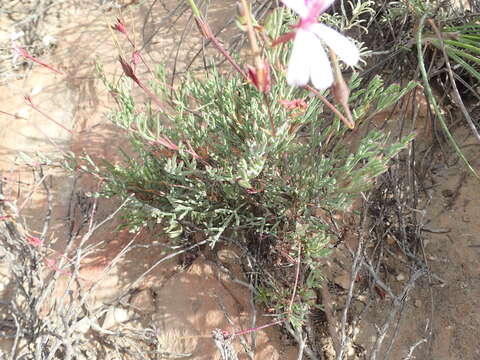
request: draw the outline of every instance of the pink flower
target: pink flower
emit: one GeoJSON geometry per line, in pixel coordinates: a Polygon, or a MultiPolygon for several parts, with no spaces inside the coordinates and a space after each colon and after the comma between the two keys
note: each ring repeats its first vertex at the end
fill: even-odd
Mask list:
{"type": "Polygon", "coordinates": [[[301,19],[296,32],[292,53],[287,73],[287,81],[290,85],[303,86],[307,84],[310,80],[315,87],[319,89],[324,89],[330,87],[334,79],[328,56],[323,47],[322,42],[332,49],[347,65],[354,66],[359,60],[359,52],[356,46],[347,38],[335,30],[317,21],[317,17],[323,13],[335,0],[281,0],[285,5],[297,13],[301,19]]]}

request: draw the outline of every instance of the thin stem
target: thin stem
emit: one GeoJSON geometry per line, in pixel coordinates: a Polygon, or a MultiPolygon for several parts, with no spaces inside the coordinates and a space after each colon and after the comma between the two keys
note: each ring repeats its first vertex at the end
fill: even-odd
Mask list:
{"type": "Polygon", "coordinates": [[[235,69],[241,75],[247,80],[249,79],[245,72],[241,68],[233,58],[227,51],[215,36],[212,32],[208,24],[204,22],[200,17],[194,17],[202,33],[207,40],[211,41],[216,48],[235,69]]]}
{"type": "Polygon", "coordinates": [[[337,110],[335,106],[331,103],[322,95],[314,88],[309,85],[306,85],[305,88],[312,92],[328,107],[334,112],[347,127],[352,128],[349,121],[343,116],[339,110],[337,110]]]}
{"type": "Polygon", "coordinates": [[[243,13],[241,14],[245,19],[246,20],[247,32],[250,44],[255,58],[261,53],[257,43],[255,33],[253,29],[253,26],[251,16],[248,5],[246,0],[241,0],[243,13]]]}
{"type": "Polygon", "coordinates": [[[207,40],[211,41],[216,48],[235,69],[238,73],[242,75],[244,78],[248,80],[248,76],[246,74],[236,62],[223,46],[218,40],[212,32],[208,24],[203,20],[200,12],[194,1],[195,0],[187,0],[189,3],[191,8],[194,15],[194,18],[202,34],[207,40]]]}
{"type": "Polygon", "coordinates": [[[256,36],[252,21],[251,14],[246,0],[241,0],[243,13],[241,15],[246,19],[247,32],[251,48],[255,63],[257,78],[258,76],[258,83],[261,87],[265,85],[265,81],[267,81],[265,74],[265,64],[261,56],[261,50],[258,45],[256,36]]]}
{"type": "Polygon", "coordinates": [[[200,18],[201,18],[201,14],[194,0],[187,0],[195,17],[200,18]]]}
{"type": "Polygon", "coordinates": [[[342,75],[336,54],[330,48],[329,50],[333,65],[335,77],[335,81],[333,89],[334,96],[336,100],[344,109],[348,122],[344,124],[349,128],[354,130],[355,124],[349,107],[348,102],[350,91],[342,75]]]}
{"type": "Polygon", "coordinates": [[[224,335],[227,336],[232,336],[232,337],[236,336],[243,335],[253,332],[272,326],[283,323],[286,319],[282,319],[270,323],[253,328],[248,329],[233,333],[233,334],[227,333],[229,332],[224,332],[224,335]]]}
{"type": "Polygon", "coordinates": [[[26,118],[15,114],[11,114],[11,113],[0,110],[0,114],[2,114],[7,115],[16,119],[18,119],[29,120],[26,118]]]}
{"type": "Polygon", "coordinates": [[[301,244],[299,244],[299,248],[297,260],[296,273],[294,287],[292,295],[289,306],[288,313],[290,317],[291,314],[293,305],[296,294],[296,292],[298,284],[300,270],[301,256],[301,244]]]}
{"type": "Polygon", "coordinates": [[[25,96],[25,99],[28,105],[45,117],[52,122],[63,129],[71,134],[73,134],[73,131],[67,128],[63,125],[55,120],[47,114],[40,109],[39,107],[34,104],[33,104],[32,100],[29,96],[25,96]]]}
{"type": "Polygon", "coordinates": [[[267,107],[267,110],[269,118],[271,128],[273,137],[274,136],[276,136],[276,130],[273,117],[271,110],[271,106],[270,102],[266,93],[263,93],[265,102],[267,107]]]}

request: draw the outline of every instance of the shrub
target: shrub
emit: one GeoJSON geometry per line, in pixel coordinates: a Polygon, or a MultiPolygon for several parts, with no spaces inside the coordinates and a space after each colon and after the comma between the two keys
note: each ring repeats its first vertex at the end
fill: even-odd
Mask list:
{"type": "MultiPolygon", "coordinates": [[[[135,152],[134,158],[126,155],[123,164],[98,166],[87,155],[85,168],[105,179],[103,196],[133,197],[125,217],[125,226],[134,231],[154,223],[161,223],[172,241],[182,243],[195,241],[191,234],[202,234],[213,248],[218,241],[235,243],[254,256],[273,276],[261,276],[259,298],[275,310],[278,315],[287,314],[293,326],[299,326],[306,313],[314,306],[315,289],[321,285],[322,273],[317,261],[328,255],[333,232],[331,217],[349,210],[353,200],[372,185],[376,177],[387,170],[389,161],[414,137],[410,135],[392,144],[387,135],[377,131],[367,131],[354,150],[347,142],[349,129],[344,128],[338,116],[331,113],[319,96],[304,88],[294,89],[286,84],[283,74],[285,51],[277,48],[266,53],[271,64],[279,64],[270,68],[272,81],[269,92],[260,92],[237,73],[226,75],[214,66],[202,76],[188,73],[174,90],[166,86],[165,71],[159,70],[152,86],[160,99],[171,101],[169,110],[157,112],[152,108],[144,109],[136,103],[130,93],[128,78],[116,85],[106,83],[119,102],[119,110],[111,114],[112,122],[129,133],[135,152]],[[297,266],[300,279],[291,268],[297,266]],[[288,267],[275,265],[286,261],[288,267]]],[[[416,85],[412,82],[402,89],[397,84],[385,88],[380,78],[376,77],[365,86],[360,87],[361,80],[355,73],[350,80],[352,112],[358,127],[366,119],[393,104],[416,85]]],[[[287,26],[280,15],[285,9],[278,9],[273,14],[265,31],[272,34],[287,26]]]]}

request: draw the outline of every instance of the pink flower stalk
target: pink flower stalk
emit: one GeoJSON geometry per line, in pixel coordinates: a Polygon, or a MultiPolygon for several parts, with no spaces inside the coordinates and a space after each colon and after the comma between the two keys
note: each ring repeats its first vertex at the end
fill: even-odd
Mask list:
{"type": "Polygon", "coordinates": [[[57,121],[55,120],[46,113],[39,108],[39,107],[34,104],[30,96],[26,95],[24,98],[28,105],[52,122],[63,129],[71,134],[73,134],[73,131],[67,128],[63,125],[57,121]]]}
{"type": "Polygon", "coordinates": [[[35,58],[31,55],[23,48],[17,45],[13,45],[12,50],[17,54],[38,64],[45,67],[50,70],[59,74],[63,75],[63,73],[62,72],[43,62],[35,58]]]}
{"type": "Polygon", "coordinates": [[[156,141],[156,142],[173,151],[178,151],[179,149],[179,147],[171,140],[166,136],[164,136],[160,135],[156,141]]]}
{"type": "Polygon", "coordinates": [[[356,46],[347,38],[335,30],[317,21],[318,16],[325,12],[332,4],[335,0],[281,0],[285,5],[297,13],[300,17],[300,22],[297,29],[291,57],[287,73],[287,81],[290,85],[303,86],[307,84],[310,79],[315,88],[321,89],[325,89],[331,86],[334,80],[333,74],[329,59],[322,45],[322,42],[332,49],[347,65],[354,66],[359,60],[359,52],[356,46]]]}
{"type": "Polygon", "coordinates": [[[162,106],[160,101],[154,93],[148,88],[143,84],[137,76],[133,67],[125,60],[120,56],[119,57],[119,61],[126,76],[132,79],[150,98],[157,104],[160,109],[162,109],[162,106]]]}

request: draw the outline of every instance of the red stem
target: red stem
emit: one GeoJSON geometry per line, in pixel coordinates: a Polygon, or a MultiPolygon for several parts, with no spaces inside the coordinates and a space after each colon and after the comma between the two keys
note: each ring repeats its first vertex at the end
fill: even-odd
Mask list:
{"type": "Polygon", "coordinates": [[[250,80],[247,75],[240,67],[231,56],[218,40],[213,34],[208,24],[204,22],[201,18],[195,16],[196,22],[201,32],[207,40],[211,41],[217,49],[235,69],[238,73],[242,75],[246,80],[250,80]]]}
{"type": "Polygon", "coordinates": [[[28,105],[30,106],[45,117],[57,125],[71,134],[73,134],[73,132],[58,122],[52,118],[38,107],[34,104],[29,96],[25,96],[25,99],[28,105]]]}
{"type": "Polygon", "coordinates": [[[336,108],[333,104],[328,101],[324,96],[320,94],[317,90],[312,87],[306,84],[305,88],[306,88],[312,92],[326,105],[333,111],[348,128],[353,129],[354,125],[352,126],[351,122],[344,117],[336,108]]]}
{"type": "Polygon", "coordinates": [[[241,335],[243,335],[256,331],[272,326],[279,324],[285,321],[287,319],[281,319],[283,320],[278,320],[264,325],[253,328],[248,329],[237,332],[232,333],[226,332],[224,332],[224,336],[231,337],[229,336],[233,337],[241,335]]]}

